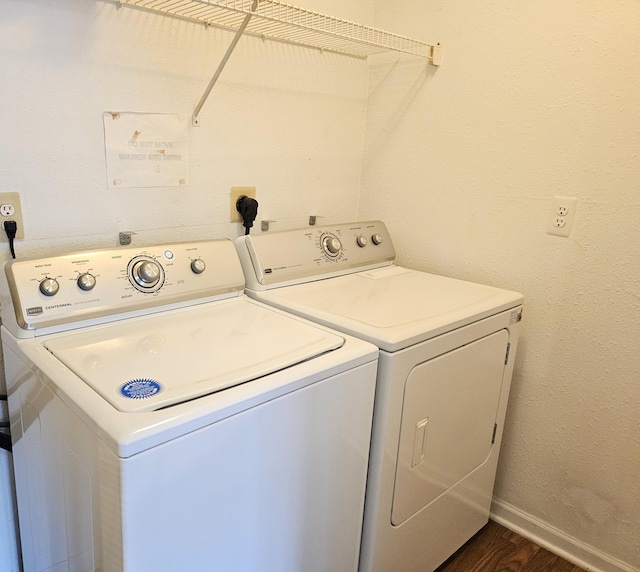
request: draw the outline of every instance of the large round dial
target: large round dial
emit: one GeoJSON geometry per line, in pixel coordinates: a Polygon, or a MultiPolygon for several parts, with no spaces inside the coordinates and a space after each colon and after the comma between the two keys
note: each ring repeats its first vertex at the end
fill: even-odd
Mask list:
{"type": "Polygon", "coordinates": [[[139,290],[143,292],[155,292],[161,287],[164,281],[164,271],[161,265],[153,258],[144,256],[140,256],[131,260],[129,264],[129,268],[128,272],[131,283],[139,290]]]}
{"type": "Polygon", "coordinates": [[[39,288],[40,292],[46,296],[54,296],[59,290],[59,284],[57,280],[53,278],[48,278],[48,277],[39,282],[39,288]]]}
{"type": "Polygon", "coordinates": [[[342,247],[340,240],[336,237],[332,235],[327,235],[322,238],[321,245],[324,252],[329,256],[333,258],[337,257],[341,253],[342,247]]]}
{"type": "Polygon", "coordinates": [[[147,288],[153,287],[159,281],[160,275],[160,269],[157,263],[147,260],[141,260],[134,265],[132,273],[135,280],[140,286],[147,288]]]}

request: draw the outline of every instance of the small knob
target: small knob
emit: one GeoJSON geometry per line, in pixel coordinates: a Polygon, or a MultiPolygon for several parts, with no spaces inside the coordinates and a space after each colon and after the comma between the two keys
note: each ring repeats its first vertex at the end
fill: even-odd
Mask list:
{"type": "Polygon", "coordinates": [[[368,241],[366,237],[362,235],[361,235],[356,238],[356,242],[359,247],[365,247],[368,243],[368,241]]]}
{"type": "Polygon", "coordinates": [[[331,255],[337,255],[341,251],[342,245],[339,239],[335,237],[326,237],[323,242],[323,245],[326,252],[331,255]]]}
{"type": "Polygon", "coordinates": [[[196,274],[200,274],[205,271],[206,266],[205,262],[201,259],[196,259],[191,261],[191,270],[196,274]]]}
{"type": "Polygon", "coordinates": [[[39,287],[40,292],[46,296],[54,296],[59,290],[59,284],[56,279],[52,278],[45,278],[40,282],[39,287]]]}
{"type": "Polygon", "coordinates": [[[149,261],[140,261],[133,267],[133,274],[134,278],[139,285],[146,288],[149,288],[153,286],[159,281],[161,272],[159,267],[155,262],[149,261]]]}
{"type": "Polygon", "coordinates": [[[371,236],[372,241],[375,245],[379,245],[383,242],[383,238],[381,234],[377,233],[371,236]]]}
{"type": "Polygon", "coordinates": [[[83,273],[77,278],[77,283],[80,289],[84,291],[89,291],[93,289],[96,284],[96,280],[94,276],[88,273],[83,273]]]}

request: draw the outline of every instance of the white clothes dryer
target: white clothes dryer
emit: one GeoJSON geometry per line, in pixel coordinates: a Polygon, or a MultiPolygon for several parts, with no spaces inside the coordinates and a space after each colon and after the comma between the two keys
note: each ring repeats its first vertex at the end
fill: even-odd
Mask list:
{"type": "Polygon", "coordinates": [[[378,352],[373,345],[248,299],[243,293],[244,279],[233,242],[222,240],[84,252],[35,260],[10,262],[6,270],[14,313],[5,305],[2,335],[6,368],[24,572],[52,571],[157,572],[344,571],[357,569],[361,532],[378,352]]]}
{"type": "Polygon", "coordinates": [[[379,347],[378,375],[360,571],[428,572],[439,566],[487,522],[491,500],[522,312],[523,296],[514,292],[407,269],[394,264],[395,250],[384,223],[372,221],[245,236],[236,241],[247,283],[247,293],[255,299],[372,342],[379,347]]]}

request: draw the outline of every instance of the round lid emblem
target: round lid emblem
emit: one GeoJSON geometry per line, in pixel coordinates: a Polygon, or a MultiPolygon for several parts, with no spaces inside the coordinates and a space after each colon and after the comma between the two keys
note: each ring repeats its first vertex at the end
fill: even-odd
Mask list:
{"type": "Polygon", "coordinates": [[[131,399],[144,399],[152,397],[161,391],[161,385],[155,380],[144,378],[139,378],[128,381],[120,387],[120,393],[125,397],[131,399]]]}

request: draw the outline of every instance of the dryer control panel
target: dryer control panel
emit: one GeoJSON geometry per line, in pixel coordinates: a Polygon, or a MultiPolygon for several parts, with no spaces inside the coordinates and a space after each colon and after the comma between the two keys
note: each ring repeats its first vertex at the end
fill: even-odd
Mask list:
{"type": "Polygon", "coordinates": [[[284,231],[242,236],[235,241],[244,271],[248,288],[258,290],[335,276],[391,264],[395,257],[395,252],[391,238],[384,223],[380,221],[367,221],[284,231]]]}
{"type": "Polygon", "coordinates": [[[48,333],[69,328],[69,324],[173,305],[187,305],[226,296],[236,296],[243,292],[244,278],[233,243],[229,240],[206,241],[88,251],[41,259],[15,260],[7,264],[6,271],[16,323],[13,333],[18,337],[31,337],[41,331],[48,333]]]}

